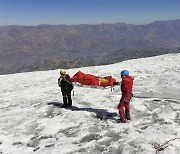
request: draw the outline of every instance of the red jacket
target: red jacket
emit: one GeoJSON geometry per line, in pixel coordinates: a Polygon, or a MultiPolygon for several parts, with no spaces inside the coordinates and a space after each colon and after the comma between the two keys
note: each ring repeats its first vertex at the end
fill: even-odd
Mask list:
{"type": "Polygon", "coordinates": [[[124,76],[122,79],[121,85],[122,97],[127,100],[130,100],[132,98],[132,94],[133,82],[134,78],[131,76],[124,76]]]}

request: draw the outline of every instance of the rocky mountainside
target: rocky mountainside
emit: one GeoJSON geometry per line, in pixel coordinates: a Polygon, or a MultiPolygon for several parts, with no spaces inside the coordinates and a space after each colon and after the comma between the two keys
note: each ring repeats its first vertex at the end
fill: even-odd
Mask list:
{"type": "Polygon", "coordinates": [[[170,49],[160,48],[142,49],[129,49],[131,48],[121,49],[119,50],[108,54],[102,58],[100,63],[103,64],[109,64],[116,63],[121,61],[125,61],[131,59],[143,58],[148,57],[156,56],[170,53],[180,53],[180,47],[178,48],[174,48],[170,49]]]}
{"type": "MultiPolygon", "coordinates": [[[[150,49],[160,49],[161,48],[170,50],[175,48],[180,47],[180,20],[173,20],[169,21],[159,21],[146,25],[133,25],[121,23],[113,24],[87,25],[50,25],[28,26],[0,26],[0,74],[13,73],[18,72],[38,70],[51,69],[55,67],[77,67],[81,66],[101,64],[105,63],[106,64],[113,60],[114,55],[118,55],[116,58],[120,60],[124,58],[118,57],[125,54],[117,54],[124,49],[129,49],[133,50],[133,54],[138,55],[134,51],[147,51],[150,49]]],[[[142,57],[147,55],[147,52],[141,53],[142,57]]],[[[131,54],[128,54],[130,59],[135,56],[131,54]]],[[[159,50],[157,50],[157,54],[164,54],[159,50]]],[[[153,56],[150,51],[148,55],[153,56]]]]}

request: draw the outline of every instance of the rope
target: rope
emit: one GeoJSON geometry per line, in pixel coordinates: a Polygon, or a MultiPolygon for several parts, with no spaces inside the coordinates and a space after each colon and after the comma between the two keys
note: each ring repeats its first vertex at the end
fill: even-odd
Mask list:
{"type": "Polygon", "coordinates": [[[75,95],[74,92],[74,87],[73,90],[73,97],[75,95]]]}
{"type": "Polygon", "coordinates": [[[155,147],[156,151],[156,154],[160,152],[161,151],[162,151],[168,147],[170,145],[168,143],[171,141],[178,139],[180,139],[180,138],[175,138],[170,140],[169,140],[164,143],[165,144],[160,145],[157,147],[155,147]]]}

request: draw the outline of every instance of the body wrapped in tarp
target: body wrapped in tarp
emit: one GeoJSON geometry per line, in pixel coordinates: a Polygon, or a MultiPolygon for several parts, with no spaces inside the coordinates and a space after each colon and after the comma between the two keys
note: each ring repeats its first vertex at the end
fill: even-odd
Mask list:
{"type": "Polygon", "coordinates": [[[115,78],[112,78],[112,76],[100,77],[89,74],[86,74],[80,71],[78,72],[71,78],[71,82],[77,82],[83,85],[98,86],[100,86],[104,87],[116,85],[117,83],[115,78]]]}

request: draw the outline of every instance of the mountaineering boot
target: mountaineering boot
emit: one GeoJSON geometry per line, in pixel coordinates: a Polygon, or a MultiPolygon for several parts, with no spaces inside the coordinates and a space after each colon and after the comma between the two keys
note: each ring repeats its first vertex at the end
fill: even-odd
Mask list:
{"type": "Polygon", "coordinates": [[[118,119],[117,122],[120,123],[126,123],[126,120],[124,119],[118,119]]]}
{"type": "Polygon", "coordinates": [[[71,104],[69,103],[68,102],[67,107],[71,107],[72,106],[72,102],[71,104]]]}
{"type": "Polygon", "coordinates": [[[125,110],[125,118],[128,120],[132,119],[131,118],[130,114],[128,110],[125,110]]]}
{"type": "Polygon", "coordinates": [[[131,120],[131,116],[129,115],[127,115],[126,118],[127,120],[131,120]]]}
{"type": "Polygon", "coordinates": [[[69,105],[65,104],[60,107],[62,108],[67,108],[68,106],[69,105]]]}

